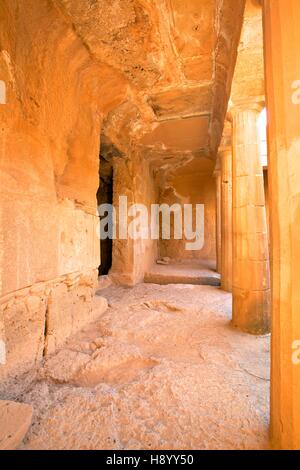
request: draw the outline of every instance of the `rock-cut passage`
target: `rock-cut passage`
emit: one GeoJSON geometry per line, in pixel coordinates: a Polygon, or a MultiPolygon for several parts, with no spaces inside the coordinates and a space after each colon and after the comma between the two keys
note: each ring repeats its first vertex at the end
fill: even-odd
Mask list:
{"type": "Polygon", "coordinates": [[[132,288],[111,286],[98,292],[109,300],[109,308],[98,320],[70,339],[63,349],[45,360],[33,380],[17,384],[7,393],[10,397],[32,405],[34,410],[33,423],[29,432],[21,445],[20,449],[264,449],[268,447],[269,337],[254,337],[231,328],[231,296],[215,287],[187,285],[161,286],[149,284],[142,284],[132,288]]]}

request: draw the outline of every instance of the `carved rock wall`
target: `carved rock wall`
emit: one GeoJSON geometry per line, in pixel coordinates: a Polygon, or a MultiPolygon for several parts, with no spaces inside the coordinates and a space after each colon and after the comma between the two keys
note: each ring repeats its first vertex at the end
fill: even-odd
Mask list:
{"type": "MultiPolygon", "coordinates": [[[[73,305],[77,295],[81,298],[89,297],[90,285],[83,290],[80,281],[74,292],[65,287],[65,276],[96,272],[100,262],[100,250],[97,234],[96,195],[99,184],[99,163],[100,135],[107,137],[127,158],[116,162],[114,195],[128,195],[128,202],[150,205],[159,201],[159,187],[152,170],[184,168],[189,159],[205,155],[212,157],[221,132],[226,109],[244,8],[244,0],[236,0],[233,12],[231,0],[192,0],[187,11],[180,1],[125,0],[112,2],[105,0],[2,0],[0,4],[0,74],[6,88],[7,101],[0,109],[0,298],[3,306],[0,317],[0,340],[8,343],[9,369],[16,370],[31,366],[45,352],[49,352],[60,346],[76,325],[90,318],[89,309],[79,303],[75,312],[73,305]],[[41,283],[53,285],[51,297],[43,291],[32,301],[31,290],[41,283]],[[6,295],[24,299],[21,303],[5,303],[6,295]],[[45,325],[51,332],[45,344],[45,325]],[[32,346],[26,346],[30,336],[34,338],[32,346]]],[[[118,281],[130,284],[142,281],[145,272],[158,256],[158,242],[143,239],[136,240],[119,240],[114,243],[112,273],[118,281]]],[[[212,201],[213,179],[207,173],[208,179],[173,174],[174,185],[181,187],[183,179],[192,192],[191,200],[196,201],[195,194],[203,186],[207,195],[204,202],[208,208],[209,241],[201,256],[213,257],[214,219],[212,201]]],[[[182,257],[187,253],[180,245],[171,241],[167,250],[182,257]]]]}
{"type": "MultiPolygon", "coordinates": [[[[216,260],[216,210],[215,181],[213,175],[214,162],[206,158],[196,158],[172,172],[171,172],[163,183],[160,195],[160,204],[164,203],[171,204],[193,204],[193,231],[195,231],[195,225],[196,217],[195,210],[196,204],[204,204],[204,244],[202,249],[194,250],[186,250],[186,244],[188,241],[185,236],[180,240],[174,239],[174,232],[172,223],[171,240],[160,240],[160,256],[167,257],[177,261],[182,260],[216,260]]],[[[171,222],[175,219],[171,218],[171,222]]]]}
{"type": "Polygon", "coordinates": [[[87,270],[86,272],[69,274],[47,282],[41,282],[29,287],[8,294],[0,298],[0,314],[4,327],[4,338],[6,349],[6,364],[0,367],[0,382],[14,375],[19,374],[36,366],[43,356],[54,352],[63,345],[66,338],[81,329],[85,324],[94,320],[107,308],[107,301],[101,297],[93,298],[97,284],[98,270],[87,270]]]}
{"type": "Polygon", "coordinates": [[[98,101],[100,68],[91,61],[90,55],[65,19],[49,1],[29,1],[5,0],[0,4],[0,72],[6,85],[7,103],[1,106],[0,173],[0,339],[5,345],[7,357],[6,365],[0,365],[0,378],[29,369],[46,353],[52,352],[63,343],[66,337],[94,317],[91,300],[97,280],[96,274],[100,259],[97,235],[96,196],[98,180],[101,116],[98,101]]]}

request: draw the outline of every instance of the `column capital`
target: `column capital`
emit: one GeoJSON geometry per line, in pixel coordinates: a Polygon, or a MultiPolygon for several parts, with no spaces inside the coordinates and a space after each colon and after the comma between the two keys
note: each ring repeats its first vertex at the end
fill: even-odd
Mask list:
{"type": "Polygon", "coordinates": [[[232,119],[235,115],[240,113],[245,112],[253,111],[258,113],[258,114],[264,109],[265,105],[265,97],[263,96],[258,96],[260,97],[256,97],[249,99],[247,99],[231,101],[230,104],[229,108],[228,113],[231,118],[232,119]]]}
{"type": "Polygon", "coordinates": [[[222,146],[219,147],[218,151],[218,155],[221,161],[223,156],[223,155],[232,154],[232,148],[231,143],[230,145],[222,146]]]}

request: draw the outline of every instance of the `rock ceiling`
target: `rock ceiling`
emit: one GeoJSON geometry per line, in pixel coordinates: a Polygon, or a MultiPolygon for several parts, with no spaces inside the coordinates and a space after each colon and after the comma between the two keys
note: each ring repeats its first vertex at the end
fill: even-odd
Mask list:
{"type": "Polygon", "coordinates": [[[73,29],[80,38],[94,60],[101,64],[103,73],[103,143],[112,142],[116,148],[125,153],[137,148],[157,166],[179,162],[184,158],[201,155],[214,157],[221,138],[231,87],[243,19],[245,0],[53,0],[59,10],[72,25],[73,29]]]}

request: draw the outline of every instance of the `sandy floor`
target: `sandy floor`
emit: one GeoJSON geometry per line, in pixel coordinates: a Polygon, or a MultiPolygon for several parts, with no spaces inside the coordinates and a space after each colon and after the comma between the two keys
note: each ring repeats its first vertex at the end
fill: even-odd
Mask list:
{"type": "Polygon", "coordinates": [[[35,412],[33,424],[21,448],[26,449],[260,449],[268,447],[269,337],[255,337],[233,330],[230,325],[231,296],[215,287],[183,285],[162,286],[143,284],[129,289],[111,286],[100,293],[109,299],[110,308],[99,320],[74,338],[55,356],[48,359],[38,373],[38,378],[24,392],[19,394],[18,399],[33,404],[35,412]]]}

